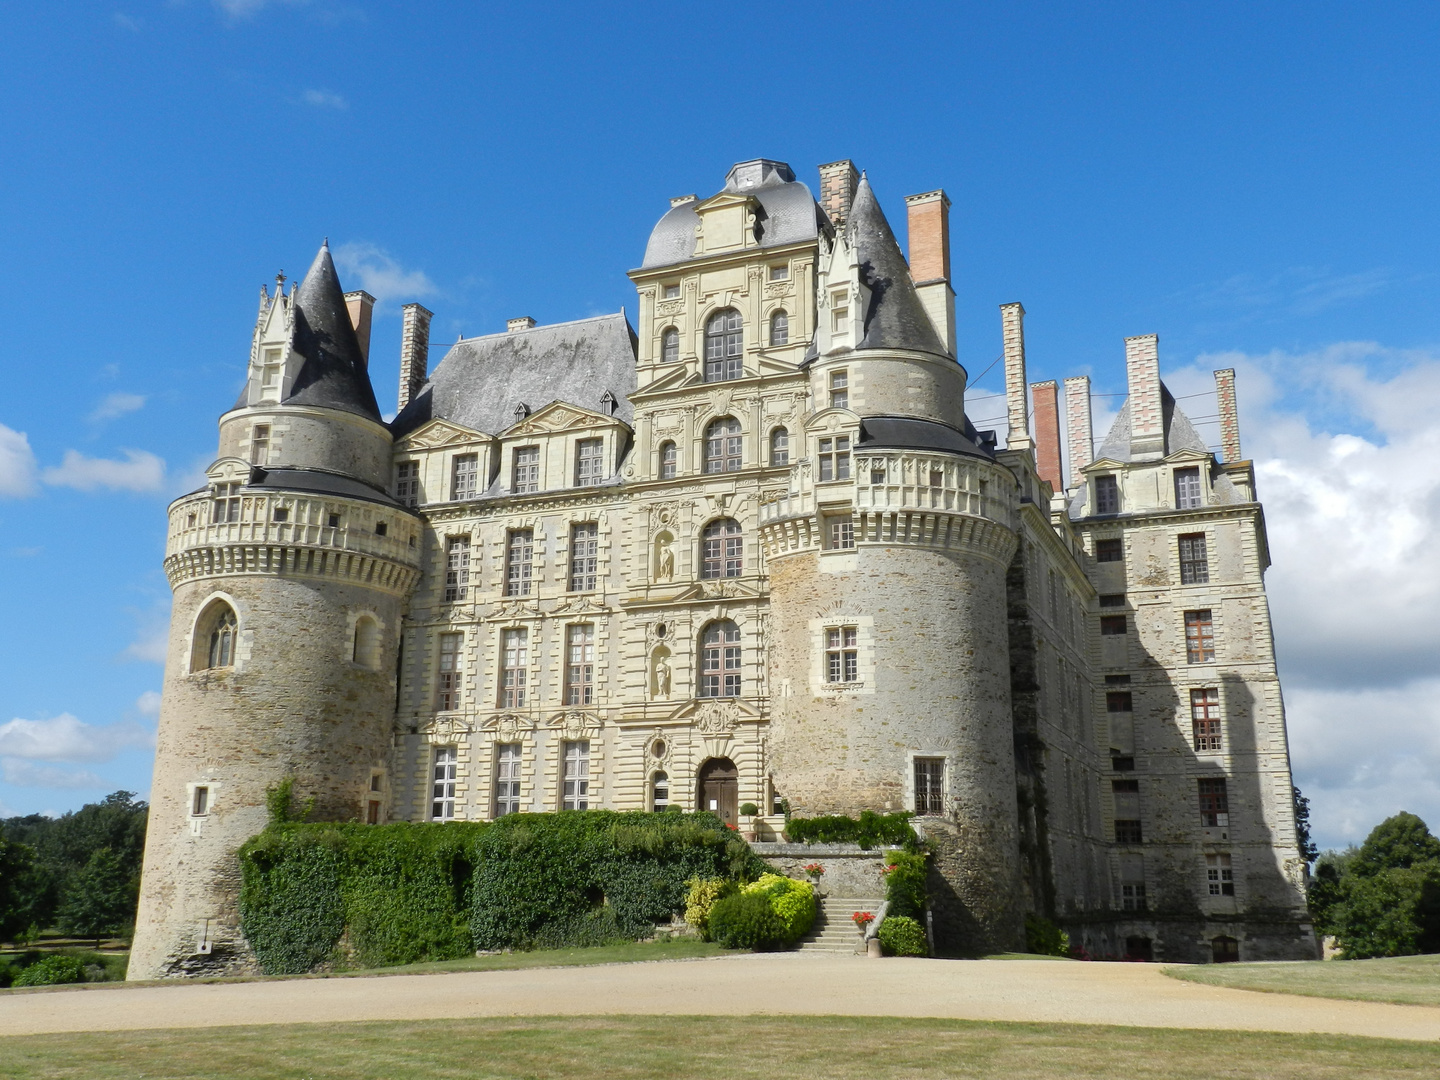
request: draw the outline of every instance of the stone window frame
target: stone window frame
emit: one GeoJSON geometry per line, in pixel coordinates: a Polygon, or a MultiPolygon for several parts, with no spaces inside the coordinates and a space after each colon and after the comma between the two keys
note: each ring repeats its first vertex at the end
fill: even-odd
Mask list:
{"type": "Polygon", "coordinates": [[[434,704],[435,712],[454,712],[463,709],[466,636],[463,630],[444,630],[436,637],[435,670],[436,674],[434,704]],[[454,650],[447,650],[447,644],[454,644],[454,650]],[[447,667],[447,657],[450,663],[447,667]]]}
{"type": "Polygon", "coordinates": [[[661,767],[650,769],[646,783],[646,807],[653,812],[661,812],[673,804],[669,794],[674,789],[668,769],[661,767]],[[664,803],[660,802],[660,794],[662,786],[664,791],[664,803]]]}
{"type": "Polygon", "coordinates": [[[497,627],[496,690],[496,707],[505,710],[524,710],[533,704],[533,690],[538,680],[536,660],[540,642],[532,639],[531,626],[527,624],[510,624],[497,627]],[[508,658],[512,650],[511,641],[517,641],[514,663],[510,662],[508,658]],[[510,678],[514,672],[524,673],[517,679],[510,678]]]}
{"type": "Polygon", "coordinates": [[[189,661],[187,674],[194,675],[217,671],[237,672],[243,670],[244,665],[241,653],[242,633],[247,633],[241,610],[241,606],[231,594],[218,590],[208,594],[196,607],[189,635],[189,661]],[[217,605],[227,606],[234,620],[228,664],[212,666],[210,662],[213,612],[217,605]]]}
{"type": "Polygon", "coordinates": [[[1176,534],[1176,550],[1178,561],[1178,572],[1177,579],[1181,585],[1202,585],[1210,583],[1208,550],[1209,546],[1207,533],[1203,530],[1199,532],[1176,534]]]}
{"type": "Polygon", "coordinates": [[[558,809],[563,810],[590,810],[592,771],[590,767],[593,760],[591,739],[587,738],[561,740],[559,751],[559,772],[558,809]],[[573,789],[567,790],[571,784],[575,785],[573,789]]]}
{"type": "Polygon", "coordinates": [[[810,638],[809,687],[814,696],[826,697],[874,694],[877,662],[873,616],[861,614],[855,611],[835,608],[808,622],[810,638]],[[828,680],[828,643],[830,630],[848,627],[855,629],[856,677],[853,681],[832,682],[828,680]]]}
{"type": "Polygon", "coordinates": [[[719,475],[741,471],[744,467],[744,427],[738,418],[729,414],[713,418],[705,425],[702,438],[702,472],[706,475],[719,475]],[[722,431],[720,425],[726,425],[722,431]]]}
{"type": "Polygon", "coordinates": [[[251,465],[262,466],[268,466],[272,434],[272,425],[268,423],[256,424],[252,427],[249,443],[249,457],[251,465]]]}
{"type": "Polygon", "coordinates": [[[453,454],[450,460],[450,502],[461,501],[477,498],[481,490],[479,469],[480,457],[478,452],[453,454]]]}
{"type": "Polygon", "coordinates": [[[842,623],[825,628],[825,647],[824,676],[827,684],[833,686],[851,686],[860,682],[859,667],[859,627],[855,624],[842,623]]]}
{"type": "Polygon", "coordinates": [[[1182,510],[1203,508],[1205,504],[1205,496],[1203,476],[1198,465],[1173,467],[1172,472],[1172,486],[1175,508],[1182,510]]]}
{"type": "Polygon", "coordinates": [[[658,464],[657,477],[663,480],[675,479],[678,475],[679,469],[679,451],[677,441],[670,439],[666,439],[661,442],[658,448],[658,464]]]}
{"type": "Polygon", "coordinates": [[[712,383],[737,380],[744,377],[744,318],[738,307],[728,306],[708,314],[705,319],[703,333],[704,347],[702,376],[705,383],[712,383]]]}
{"type": "Polygon", "coordinates": [[[771,348],[780,348],[791,344],[789,334],[789,314],[784,308],[780,307],[771,312],[768,319],[768,343],[771,348]]]}
{"type": "Polygon", "coordinates": [[[444,552],[444,575],[442,596],[445,603],[464,603],[468,598],[472,572],[477,563],[473,536],[469,533],[445,534],[444,552]]]}
{"type": "Polygon", "coordinates": [[[522,788],[524,771],[524,744],[520,742],[500,742],[497,737],[492,750],[492,762],[491,821],[521,811],[523,804],[522,788]],[[505,753],[513,748],[514,754],[505,753]]]}
{"type": "Polygon", "coordinates": [[[386,771],[382,768],[372,768],[369,783],[362,802],[362,809],[365,815],[364,819],[367,824],[381,824],[385,815],[384,806],[388,789],[386,771]]]}
{"type": "Polygon", "coordinates": [[[854,439],[850,434],[833,433],[822,436],[817,439],[817,483],[844,482],[851,480],[854,439]]]}
{"type": "Polygon", "coordinates": [[[1201,824],[1202,828],[1228,829],[1230,815],[1228,793],[1228,779],[1224,776],[1196,777],[1196,787],[1201,824]]]}
{"type": "Polygon", "coordinates": [[[834,551],[853,552],[856,547],[855,522],[853,513],[846,511],[823,514],[822,518],[824,527],[823,544],[823,551],[834,551]]]}
{"type": "Polygon", "coordinates": [[[702,625],[697,636],[697,697],[708,699],[738,699],[744,695],[745,635],[738,622],[730,617],[710,619],[702,625]],[[712,628],[719,628],[722,636],[713,643],[706,641],[712,628]],[[707,666],[712,658],[706,654],[713,645],[715,649],[715,665],[713,669],[707,666]],[[725,627],[734,628],[734,639],[730,638],[725,627]]]}
{"type": "Polygon", "coordinates": [[[598,590],[600,582],[600,523],[595,520],[570,522],[567,538],[568,560],[566,583],[568,592],[593,592],[598,590]],[[582,543],[588,547],[588,551],[579,550],[582,543]]]}
{"type": "Polygon", "coordinates": [[[527,443],[509,448],[509,477],[511,494],[533,494],[542,490],[544,475],[544,452],[540,443],[527,443]],[[534,452],[532,461],[528,456],[530,451],[534,452]],[[525,459],[521,458],[522,453],[527,455],[525,459]],[[522,477],[522,469],[526,470],[522,477]]]}
{"type": "Polygon", "coordinates": [[[445,822],[456,820],[456,805],[459,800],[459,748],[456,743],[436,744],[431,749],[427,784],[429,809],[426,820],[445,822]]]}
{"type": "Polygon", "coordinates": [[[772,428],[767,437],[768,459],[770,467],[788,467],[790,463],[790,433],[788,427],[782,423],[772,428]]]}
{"type": "Polygon", "coordinates": [[[1125,562],[1124,540],[1123,536],[1095,537],[1095,551],[1094,556],[1097,563],[1117,563],[1123,566],[1125,562]]]}
{"type": "Polygon", "coordinates": [[[507,597],[520,597],[534,595],[537,578],[535,571],[535,529],[531,527],[507,529],[505,534],[503,595],[507,597]],[[528,537],[528,544],[522,541],[522,537],[528,537]]]}
{"type": "Polygon", "coordinates": [[[1222,753],[1224,744],[1223,727],[1223,713],[1219,686],[1202,686],[1189,688],[1189,708],[1192,732],[1192,744],[1194,752],[1206,754],[1222,753]]]}
{"type": "Polygon", "coordinates": [[[1095,514],[1107,516],[1120,513],[1123,503],[1121,497],[1119,478],[1113,473],[1095,475],[1092,480],[1093,485],[1095,514]]]}
{"type": "Polygon", "coordinates": [[[907,754],[905,781],[906,806],[914,809],[918,816],[943,816],[949,803],[952,774],[950,755],[942,752],[928,752],[913,751],[907,754]],[[918,780],[921,762],[931,763],[936,761],[940,762],[940,810],[938,814],[920,813],[920,794],[918,780]]]}
{"type": "Polygon", "coordinates": [[[417,458],[405,458],[394,461],[395,499],[407,507],[414,508],[421,504],[420,490],[421,460],[417,458]]]}
{"type": "Polygon", "coordinates": [[[1207,895],[1212,898],[1236,897],[1232,852],[1226,852],[1206,852],[1203,857],[1206,876],[1207,895]]]}
{"type": "Polygon", "coordinates": [[[205,822],[215,813],[224,784],[207,778],[194,780],[185,784],[185,801],[186,819],[192,835],[200,835],[205,822]],[[201,791],[205,792],[203,808],[201,807],[197,795],[201,791]]]}
{"type": "Polygon", "coordinates": [[[849,410],[850,385],[848,377],[848,369],[843,367],[828,371],[826,380],[828,408],[849,410]]]}
{"type": "Polygon", "coordinates": [[[589,436],[575,440],[575,451],[574,486],[579,487],[591,487],[598,486],[607,478],[605,466],[605,441],[603,437],[589,436]]]}
{"type": "Polygon", "coordinates": [[[735,517],[721,516],[708,521],[701,527],[698,560],[701,580],[719,580],[742,577],[745,572],[745,533],[742,525],[735,517]]]}
{"type": "Polygon", "coordinates": [[[589,707],[595,704],[598,632],[594,622],[587,620],[565,624],[564,632],[563,683],[563,697],[567,707],[589,707]],[[578,646],[582,651],[577,661],[575,651],[578,646]]]}
{"type": "Polygon", "coordinates": [[[1199,608],[1182,611],[1182,638],[1185,650],[1187,664],[1215,663],[1216,657],[1216,638],[1214,612],[1214,608],[1199,608]]]}
{"type": "Polygon", "coordinates": [[[350,612],[348,619],[349,624],[347,637],[350,643],[348,662],[356,668],[372,672],[380,670],[383,647],[384,624],[375,611],[367,608],[350,612]],[[368,624],[373,630],[374,639],[362,642],[362,628],[368,624]],[[362,649],[365,654],[362,658],[362,649]]]}
{"type": "Polygon", "coordinates": [[[679,328],[673,325],[668,325],[660,332],[660,363],[674,363],[680,360],[680,333],[679,328]]]}

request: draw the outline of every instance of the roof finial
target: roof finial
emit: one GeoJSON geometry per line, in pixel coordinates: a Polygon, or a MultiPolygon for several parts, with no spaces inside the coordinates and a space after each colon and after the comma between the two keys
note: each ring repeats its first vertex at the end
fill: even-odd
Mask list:
{"type": "Polygon", "coordinates": [[[283,287],[286,280],[286,276],[282,270],[277,272],[276,278],[277,290],[283,291],[283,287]]]}

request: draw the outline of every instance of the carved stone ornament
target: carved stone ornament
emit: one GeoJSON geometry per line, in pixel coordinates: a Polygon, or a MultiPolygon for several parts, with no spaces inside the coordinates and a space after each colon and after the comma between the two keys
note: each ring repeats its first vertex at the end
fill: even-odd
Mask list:
{"type": "Polygon", "coordinates": [[[590,737],[602,726],[599,718],[591,714],[573,710],[559,715],[551,720],[551,726],[558,729],[564,738],[574,740],[590,737]]]}
{"type": "Polygon", "coordinates": [[[681,314],[684,309],[684,300],[673,299],[671,300],[661,301],[656,304],[656,315],[661,317],[676,316],[681,314]]]}
{"type": "Polygon", "coordinates": [[[498,740],[504,742],[514,742],[524,734],[533,730],[533,722],[527,718],[513,713],[507,713],[494,718],[485,726],[494,731],[498,740]]]}
{"type": "Polygon", "coordinates": [[[441,739],[449,739],[462,734],[470,734],[473,730],[473,725],[466,718],[450,715],[444,715],[436,718],[427,727],[427,733],[441,739]]]}
{"type": "Polygon", "coordinates": [[[764,292],[766,299],[774,299],[791,295],[793,291],[793,286],[790,281],[769,283],[765,287],[764,292]]]}
{"type": "Polygon", "coordinates": [[[735,730],[739,722],[739,713],[737,708],[732,702],[708,701],[701,704],[695,713],[694,726],[700,733],[707,735],[728,735],[735,730]]]}

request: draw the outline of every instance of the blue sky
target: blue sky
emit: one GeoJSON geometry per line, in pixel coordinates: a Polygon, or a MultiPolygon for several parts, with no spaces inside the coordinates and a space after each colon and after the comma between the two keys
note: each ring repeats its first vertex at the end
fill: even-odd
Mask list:
{"type": "MultiPolygon", "coordinates": [[[[0,48],[0,366],[0,768],[0,811],[66,810],[122,785],[145,793],[168,590],[160,569],[166,501],[196,483],[242,375],[260,283],[304,270],[323,236],[336,247],[345,283],[382,297],[371,356],[381,403],[395,400],[400,303],[420,299],[436,312],[436,339],[496,331],[520,313],[547,323],[635,305],[627,278],[669,196],[716,191],[732,161],[763,155],[787,160],[813,188],[816,163],[849,156],[865,169],[900,232],[905,194],[943,186],[950,194],[961,360],[977,376],[999,352],[998,303],[1025,303],[1032,379],[1090,372],[1098,395],[1123,391],[1123,336],[1158,331],[1166,376],[1176,393],[1204,393],[1212,367],[1237,366],[1247,453],[1255,457],[1276,553],[1270,582],[1298,781],[1313,798],[1321,841],[1343,844],[1403,805],[1440,825],[1440,636],[1429,613],[1440,596],[1440,428],[1426,407],[1440,396],[1437,85],[1435,5],[1026,4],[518,5],[180,0],[10,7],[0,48]]],[[[998,402],[975,401],[976,420],[999,415],[998,402]]],[[[993,370],[976,394],[1000,389],[993,370]]]]}

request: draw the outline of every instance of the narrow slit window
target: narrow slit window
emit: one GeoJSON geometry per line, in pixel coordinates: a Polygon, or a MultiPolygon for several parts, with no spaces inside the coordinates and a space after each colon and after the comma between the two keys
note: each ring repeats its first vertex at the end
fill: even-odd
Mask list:
{"type": "Polygon", "coordinates": [[[253,430],[251,442],[251,463],[258,466],[268,465],[271,429],[269,425],[256,425],[253,430]]]}
{"type": "Polygon", "coordinates": [[[830,407],[844,409],[848,409],[848,372],[842,369],[831,373],[829,377],[829,385],[830,407]]]}
{"type": "Polygon", "coordinates": [[[210,802],[209,795],[209,787],[196,785],[193,790],[191,816],[196,817],[203,817],[208,815],[210,802]]]}

